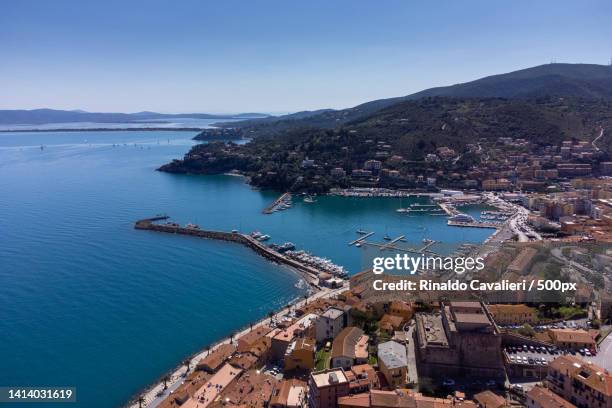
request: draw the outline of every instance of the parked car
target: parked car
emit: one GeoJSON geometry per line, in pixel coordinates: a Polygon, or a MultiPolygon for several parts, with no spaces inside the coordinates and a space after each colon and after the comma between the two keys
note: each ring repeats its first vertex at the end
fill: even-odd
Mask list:
{"type": "Polygon", "coordinates": [[[449,378],[450,379],[445,379],[442,383],[443,386],[448,386],[448,387],[456,385],[454,380],[449,378]]]}

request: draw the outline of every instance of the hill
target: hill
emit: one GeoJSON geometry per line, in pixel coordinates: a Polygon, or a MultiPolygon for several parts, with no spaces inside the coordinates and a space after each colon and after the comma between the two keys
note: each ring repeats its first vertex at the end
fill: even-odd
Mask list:
{"type": "Polygon", "coordinates": [[[591,100],[612,100],[612,67],[592,64],[564,64],[556,63],[537,66],[508,73],[490,76],[472,81],[450,86],[431,88],[406,96],[370,101],[348,109],[315,111],[310,115],[294,117],[290,115],[245,121],[219,124],[224,127],[239,127],[245,129],[252,136],[277,134],[291,128],[315,127],[332,128],[366,117],[385,108],[401,102],[436,96],[459,98],[495,98],[530,99],[549,96],[579,98],[591,100]]]}
{"type": "MultiPolygon", "coordinates": [[[[488,176],[486,165],[495,168],[503,167],[508,156],[526,154],[551,155],[545,151],[559,147],[564,140],[592,141],[602,128],[612,129],[612,101],[552,97],[532,99],[462,98],[433,97],[400,102],[365,117],[347,122],[334,128],[294,127],[275,134],[261,136],[244,145],[212,143],[195,146],[182,160],[175,160],[159,169],[163,171],[179,173],[214,174],[237,170],[250,177],[251,183],[259,187],[295,191],[326,192],[332,187],[369,186],[404,188],[424,187],[423,180],[433,176],[439,186],[461,188],[488,176]],[[351,173],[365,168],[365,162],[376,160],[378,165],[395,172],[393,177],[373,177],[367,173],[351,173]],[[504,139],[522,141],[515,147],[505,144],[504,139]],[[344,176],[331,169],[340,169],[344,176]]],[[[598,153],[594,164],[609,157],[609,144],[601,141],[606,150],[598,153]]]]}

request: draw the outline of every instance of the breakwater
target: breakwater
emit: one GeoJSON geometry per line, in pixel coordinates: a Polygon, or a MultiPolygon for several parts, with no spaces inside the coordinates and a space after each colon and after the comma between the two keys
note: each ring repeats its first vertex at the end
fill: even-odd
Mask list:
{"type": "Polygon", "coordinates": [[[161,224],[156,222],[169,219],[168,215],[162,215],[136,221],[134,229],[185,235],[208,239],[218,240],[237,243],[248,247],[260,255],[274,262],[289,266],[298,271],[303,278],[315,289],[320,289],[318,282],[318,275],[322,272],[317,269],[293,259],[289,258],[265,245],[248,235],[237,232],[232,232],[205,230],[195,226],[191,226],[183,227],[175,223],[169,223],[161,224]]]}

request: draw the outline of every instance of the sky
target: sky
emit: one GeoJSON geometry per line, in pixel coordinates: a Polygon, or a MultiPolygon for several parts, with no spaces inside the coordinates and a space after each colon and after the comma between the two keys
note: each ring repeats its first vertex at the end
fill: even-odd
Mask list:
{"type": "Polygon", "coordinates": [[[200,112],[221,113],[254,112],[278,113],[325,108],[346,108],[374,99],[405,95],[434,86],[448,85],[555,61],[560,62],[609,64],[612,53],[612,1],[482,0],[441,1],[381,0],[236,1],[170,0],[95,1],[79,0],[0,0],[0,109],[79,109],[102,112],[134,112],[146,110],[170,113],[200,112]]]}

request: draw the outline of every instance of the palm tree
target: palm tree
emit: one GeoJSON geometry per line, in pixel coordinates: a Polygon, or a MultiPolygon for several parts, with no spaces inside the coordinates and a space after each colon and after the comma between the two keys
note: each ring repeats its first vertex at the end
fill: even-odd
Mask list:
{"type": "Polygon", "coordinates": [[[138,400],[139,408],[142,408],[142,404],[145,403],[145,399],[143,395],[139,396],[138,400]]]}
{"type": "Polygon", "coordinates": [[[230,344],[232,344],[234,339],[235,334],[233,331],[230,335],[230,344]]]}
{"type": "Polygon", "coordinates": [[[305,305],[309,304],[308,303],[308,294],[304,294],[303,296],[305,301],[305,305]]]}
{"type": "Polygon", "coordinates": [[[162,379],[164,387],[163,388],[165,391],[168,387],[167,388],[167,383],[170,379],[170,376],[169,375],[165,375],[162,379]]]}
{"type": "Polygon", "coordinates": [[[209,345],[206,346],[207,355],[208,355],[210,354],[211,346],[209,345]]]}
{"type": "Polygon", "coordinates": [[[274,311],[270,311],[268,314],[269,319],[270,317],[270,325],[272,324],[272,320],[274,316],[274,311]]]}
{"type": "Polygon", "coordinates": [[[251,332],[253,329],[253,323],[251,322],[249,323],[250,329],[251,332]]]}
{"type": "Polygon", "coordinates": [[[186,359],[185,361],[184,359],[183,365],[187,366],[186,367],[186,371],[185,375],[186,374],[189,372],[190,366],[190,361],[191,363],[190,359],[186,359]]]}

